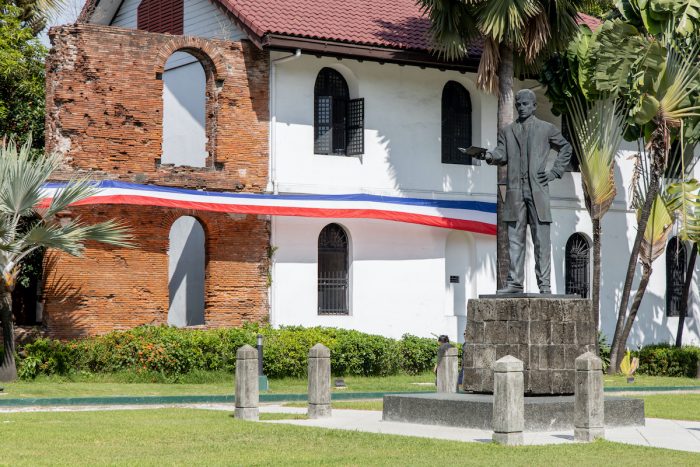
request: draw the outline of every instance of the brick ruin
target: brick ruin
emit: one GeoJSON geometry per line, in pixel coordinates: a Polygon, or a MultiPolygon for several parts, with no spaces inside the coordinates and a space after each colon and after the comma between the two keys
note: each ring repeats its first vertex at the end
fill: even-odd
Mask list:
{"type": "MultiPolygon", "coordinates": [[[[54,28],[50,32],[53,48],[46,62],[46,150],[63,154],[65,164],[53,177],[57,181],[79,176],[212,191],[263,192],[268,178],[268,55],[247,41],[235,42],[169,35],[97,25],[80,24],[54,28]],[[206,75],[206,125],[208,157],[205,168],[181,167],[160,164],[162,143],[163,67],[170,54],[184,50],[199,59],[206,75]]],[[[205,327],[235,326],[247,321],[267,320],[270,222],[266,216],[225,214],[146,206],[102,205],[72,209],[66,216],[80,216],[90,223],[115,218],[130,225],[138,246],[133,250],[88,243],[84,256],[77,259],[64,254],[52,254],[46,258],[44,322],[50,337],[71,338],[130,328],[138,325],[166,323],[169,304],[168,277],[168,237],[171,224],[182,215],[194,216],[205,230],[205,327]]]]}

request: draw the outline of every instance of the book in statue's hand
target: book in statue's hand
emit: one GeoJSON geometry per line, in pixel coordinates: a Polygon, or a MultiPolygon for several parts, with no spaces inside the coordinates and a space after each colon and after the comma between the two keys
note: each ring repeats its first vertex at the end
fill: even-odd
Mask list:
{"type": "Polygon", "coordinates": [[[469,156],[479,158],[479,156],[482,156],[486,154],[487,150],[486,148],[479,147],[473,146],[469,146],[471,147],[465,148],[458,147],[458,150],[463,153],[469,156]]]}

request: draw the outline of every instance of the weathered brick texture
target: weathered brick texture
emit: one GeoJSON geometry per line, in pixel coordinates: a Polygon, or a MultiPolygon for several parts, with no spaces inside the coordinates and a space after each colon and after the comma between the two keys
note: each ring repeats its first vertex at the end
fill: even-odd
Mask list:
{"type": "MultiPolygon", "coordinates": [[[[50,36],[54,46],[47,61],[47,150],[62,153],[66,164],[53,177],[58,180],[87,174],[95,178],[220,191],[262,192],[266,187],[268,162],[268,56],[252,44],[167,35],[111,27],[81,24],[51,29],[50,36]],[[209,157],[206,168],[160,166],[162,131],[162,82],[159,78],[166,60],[176,50],[186,50],[201,59],[207,78],[207,128],[209,157]]],[[[256,216],[232,215],[154,207],[106,205],[76,208],[72,213],[92,223],[115,217],[131,225],[138,247],[130,250],[90,243],[81,259],[58,253],[47,259],[44,320],[51,336],[65,338],[98,334],[148,323],[158,324],[167,322],[168,300],[168,236],[171,225],[180,215],[192,215],[201,222],[206,234],[205,326],[209,327],[238,325],[246,321],[261,321],[267,318],[269,218],[256,216]]]]}

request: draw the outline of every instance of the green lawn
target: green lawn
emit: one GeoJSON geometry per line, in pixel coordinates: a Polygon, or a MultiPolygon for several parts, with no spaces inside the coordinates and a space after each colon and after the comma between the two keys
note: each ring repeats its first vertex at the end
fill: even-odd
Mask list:
{"type": "Polygon", "coordinates": [[[591,444],[575,444],[510,448],[492,444],[467,443],[272,424],[239,421],[231,418],[229,413],[203,410],[166,409],[145,411],[17,413],[0,415],[0,464],[17,465],[99,465],[108,464],[131,465],[454,465],[609,465],[651,466],[664,465],[698,465],[698,454],[625,445],[601,441],[591,444]]]}
{"type": "MultiPolygon", "coordinates": [[[[125,381],[129,375],[90,375],[79,375],[71,377],[40,377],[33,381],[22,381],[2,384],[7,398],[70,397],[103,396],[135,396],[212,395],[230,395],[234,393],[234,380],[232,375],[216,373],[202,375],[203,384],[195,384],[191,375],[182,383],[146,383],[125,381]]],[[[347,388],[335,392],[406,392],[435,391],[434,376],[431,372],[415,376],[401,375],[382,377],[360,377],[350,376],[344,378],[347,388]]],[[[286,378],[277,380],[270,380],[268,394],[307,393],[307,379],[286,378]]]]}
{"type": "Polygon", "coordinates": [[[698,387],[700,390],[700,379],[680,377],[664,377],[656,376],[636,375],[634,383],[626,383],[626,377],[621,375],[604,375],[604,383],[606,387],[634,388],[635,387],[655,387],[684,386],[698,387]]]}
{"type": "Polygon", "coordinates": [[[700,394],[679,394],[671,395],[667,394],[639,395],[635,395],[631,397],[644,399],[645,403],[645,416],[653,418],[661,418],[681,420],[700,421],[700,394]]]}
{"type": "MultiPolygon", "coordinates": [[[[205,395],[231,395],[234,391],[233,376],[225,373],[210,373],[184,375],[181,383],[164,383],[144,382],[144,377],[127,373],[100,375],[76,375],[68,377],[40,377],[33,381],[23,381],[1,384],[4,388],[4,398],[80,397],[95,396],[150,396],[205,395]]],[[[385,377],[346,377],[347,390],[332,389],[335,392],[408,392],[435,391],[434,375],[429,372],[414,376],[400,375],[385,377]]],[[[700,379],[638,376],[634,384],[627,384],[623,376],[609,376],[605,375],[605,387],[618,387],[628,389],[653,386],[671,386],[696,387],[700,390],[700,379]]],[[[307,380],[297,378],[286,378],[277,380],[271,380],[269,394],[307,393],[307,380]]]]}

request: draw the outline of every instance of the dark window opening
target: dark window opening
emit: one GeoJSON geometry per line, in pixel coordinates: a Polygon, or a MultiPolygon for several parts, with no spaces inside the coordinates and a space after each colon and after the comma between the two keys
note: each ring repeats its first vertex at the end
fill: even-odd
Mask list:
{"type": "Polygon", "coordinates": [[[137,9],[137,29],[157,33],[166,33],[179,35],[183,35],[184,0],[142,0],[137,9]]]}
{"type": "Polygon", "coordinates": [[[567,242],[565,253],[565,282],[566,294],[575,294],[585,298],[589,297],[590,279],[589,267],[590,261],[590,245],[586,237],[579,233],[574,233],[567,242]]]}
{"type": "Polygon", "coordinates": [[[685,285],[686,265],[686,249],[682,242],[675,236],[668,243],[666,251],[666,314],[670,317],[679,316],[684,304],[682,302],[684,283],[685,285]]]}
{"type": "Polygon", "coordinates": [[[364,99],[350,99],[347,83],[340,73],[330,68],[323,68],[319,73],[315,82],[314,95],[314,153],[325,155],[360,155],[364,153],[364,99]]]}
{"type": "Polygon", "coordinates": [[[566,170],[572,172],[580,172],[580,155],[576,145],[573,140],[573,123],[571,117],[567,112],[561,115],[561,130],[563,137],[572,145],[572,154],[566,170]]]}
{"type": "Polygon", "coordinates": [[[470,96],[467,90],[460,84],[454,81],[448,81],[443,89],[442,96],[441,116],[442,156],[442,163],[472,165],[472,157],[459,152],[458,148],[469,148],[472,144],[472,112],[470,96]]]}
{"type": "Polygon", "coordinates": [[[328,224],[321,232],[318,239],[318,314],[334,314],[345,315],[349,314],[349,280],[348,237],[344,229],[337,224],[328,224]]]}

